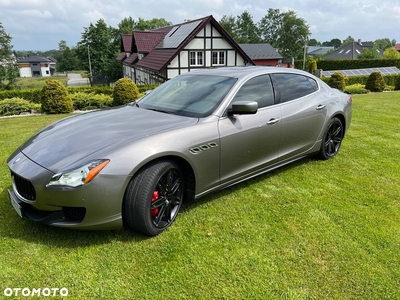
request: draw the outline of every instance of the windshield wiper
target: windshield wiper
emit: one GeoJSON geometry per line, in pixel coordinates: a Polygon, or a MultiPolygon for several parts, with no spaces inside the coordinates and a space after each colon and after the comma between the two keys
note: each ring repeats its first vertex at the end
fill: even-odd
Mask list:
{"type": "Polygon", "coordinates": [[[171,111],[164,110],[155,108],[145,108],[145,109],[158,112],[170,114],[175,114],[173,115],[177,114],[171,111]]]}

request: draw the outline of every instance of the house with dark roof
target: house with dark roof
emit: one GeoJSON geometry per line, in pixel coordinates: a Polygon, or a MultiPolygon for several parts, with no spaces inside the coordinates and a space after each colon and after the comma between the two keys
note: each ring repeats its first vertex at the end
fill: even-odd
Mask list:
{"type": "Polygon", "coordinates": [[[51,59],[37,56],[31,56],[29,55],[26,57],[16,59],[19,66],[19,71],[20,77],[35,77],[33,76],[41,77],[45,77],[53,75],[55,71],[55,61],[51,59]]]}
{"type": "Polygon", "coordinates": [[[270,66],[276,66],[280,63],[283,58],[270,44],[238,44],[244,51],[253,61],[255,65],[270,66]]]}
{"type": "Polygon", "coordinates": [[[394,44],[394,48],[399,52],[400,52],[400,44],[396,44],[395,46],[394,44]]]}
{"type": "Polygon", "coordinates": [[[313,57],[314,57],[317,55],[321,55],[326,54],[330,51],[334,50],[335,48],[332,46],[307,46],[307,55],[313,57]]]}
{"type": "MultiPolygon", "coordinates": [[[[324,59],[331,60],[352,60],[357,59],[359,54],[364,53],[362,52],[366,49],[373,49],[373,44],[370,42],[364,42],[366,43],[361,42],[361,40],[356,41],[358,42],[353,42],[341,47],[325,56],[324,55],[324,59]]],[[[383,56],[383,51],[378,49],[376,51],[378,52],[380,56],[383,56]]]]}
{"type": "Polygon", "coordinates": [[[214,67],[235,66],[244,66],[248,64],[255,64],[252,60],[246,53],[231,37],[212,16],[185,22],[180,24],[169,26],[147,31],[133,31],[132,35],[121,35],[121,52],[116,60],[122,63],[124,77],[129,77],[137,84],[158,84],[166,81],[178,75],[197,69],[214,67]]]}

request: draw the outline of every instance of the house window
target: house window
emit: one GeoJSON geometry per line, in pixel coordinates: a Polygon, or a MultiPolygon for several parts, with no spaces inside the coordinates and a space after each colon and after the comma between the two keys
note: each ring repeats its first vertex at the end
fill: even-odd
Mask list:
{"type": "Polygon", "coordinates": [[[203,52],[199,51],[194,51],[190,52],[190,65],[193,66],[202,66],[203,64],[203,52]]]}
{"type": "Polygon", "coordinates": [[[212,53],[212,64],[215,65],[225,65],[225,52],[223,51],[216,51],[212,53]]]}
{"type": "Polygon", "coordinates": [[[46,74],[49,74],[49,72],[50,71],[46,70],[46,74]]]}
{"type": "Polygon", "coordinates": [[[36,63],[31,64],[34,66],[38,66],[38,64],[36,63]]]}
{"type": "Polygon", "coordinates": [[[45,67],[48,67],[48,64],[46,62],[45,67]]]}

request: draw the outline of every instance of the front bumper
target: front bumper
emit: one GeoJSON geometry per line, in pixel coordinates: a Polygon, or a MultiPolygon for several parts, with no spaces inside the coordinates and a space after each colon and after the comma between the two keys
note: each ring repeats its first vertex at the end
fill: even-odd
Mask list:
{"type": "Polygon", "coordinates": [[[125,186],[129,178],[121,176],[102,176],[100,173],[93,181],[86,185],[75,188],[61,187],[48,187],[46,186],[53,175],[53,173],[35,163],[19,152],[17,158],[9,159],[8,164],[13,182],[13,189],[8,191],[9,197],[12,205],[18,214],[23,218],[53,226],[92,230],[102,230],[119,229],[123,227],[122,216],[121,212],[125,186]]]}
{"type": "Polygon", "coordinates": [[[50,225],[52,225],[55,223],[64,223],[72,225],[77,225],[83,221],[85,217],[86,213],[86,208],[82,207],[64,207],[60,210],[51,211],[37,210],[33,206],[22,201],[18,198],[14,191],[8,190],[9,199],[14,209],[21,218],[26,218],[34,221],[39,222],[50,225]]]}

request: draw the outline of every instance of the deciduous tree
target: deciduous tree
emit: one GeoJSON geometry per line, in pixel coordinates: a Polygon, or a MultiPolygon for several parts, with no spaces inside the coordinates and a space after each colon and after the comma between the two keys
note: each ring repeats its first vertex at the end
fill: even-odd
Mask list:
{"type": "Polygon", "coordinates": [[[57,71],[66,72],[64,71],[78,70],[80,67],[78,58],[76,52],[76,48],[72,48],[72,49],[68,46],[65,40],[61,40],[59,43],[59,53],[56,68],[57,66],[57,71]]]}
{"type": "Polygon", "coordinates": [[[94,26],[91,22],[89,27],[85,27],[83,32],[81,41],[78,42],[77,51],[78,56],[83,63],[86,70],[91,71],[93,76],[107,76],[113,79],[119,79],[122,75],[122,69],[120,65],[115,59],[119,53],[120,37],[118,30],[112,27],[107,25],[103,19],[99,19],[94,26]]]}
{"type": "Polygon", "coordinates": [[[13,89],[15,86],[19,71],[15,56],[13,54],[12,47],[11,43],[12,37],[6,33],[4,27],[0,21],[0,90],[5,89],[13,89]]]}
{"type": "Polygon", "coordinates": [[[140,17],[137,23],[135,23],[134,30],[142,30],[140,31],[146,30],[150,30],[168,26],[170,26],[173,24],[163,18],[154,18],[150,20],[145,20],[141,18],[140,17]]]}
{"type": "Polygon", "coordinates": [[[262,40],[267,43],[271,44],[275,48],[285,57],[290,57],[301,58],[303,54],[305,42],[310,35],[309,27],[304,19],[298,17],[296,12],[290,10],[287,12],[280,12],[279,9],[269,9],[267,14],[261,20],[259,24],[260,31],[262,40]]]}
{"type": "Polygon", "coordinates": [[[400,52],[399,52],[393,47],[389,48],[384,51],[384,58],[391,59],[400,59],[400,52]]]}

